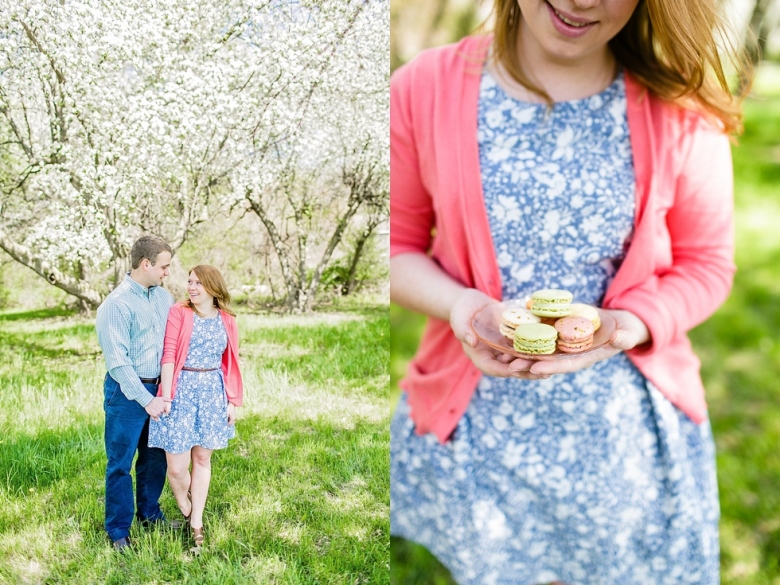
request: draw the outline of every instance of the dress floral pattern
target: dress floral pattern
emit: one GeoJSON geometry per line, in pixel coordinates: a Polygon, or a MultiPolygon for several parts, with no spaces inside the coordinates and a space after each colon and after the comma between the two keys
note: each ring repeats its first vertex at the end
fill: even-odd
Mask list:
{"type": "MultiPolygon", "coordinates": [[[[709,422],[697,425],[674,407],[631,363],[623,353],[583,371],[538,381],[483,377],[450,442],[441,446],[434,435],[415,436],[407,402],[402,396],[391,423],[391,532],[426,545],[450,570],[460,585],[536,584],[559,580],[571,585],[719,584],[718,500],[713,443],[709,422]]],[[[552,108],[511,99],[486,72],[480,88],[478,136],[486,208],[502,277],[504,298],[521,298],[538,288],[561,287],[572,291],[578,301],[599,305],[621,261],[632,232],[634,212],[634,176],[626,115],[625,85],[622,75],[600,94],[581,100],[559,103],[552,108]]]]}
{"type": "Polygon", "coordinates": [[[195,445],[210,449],[221,449],[227,447],[229,439],[235,438],[235,426],[227,424],[227,399],[224,388],[223,374],[220,368],[222,356],[227,346],[227,334],[220,317],[205,319],[194,314],[193,330],[185,363],[186,367],[205,369],[218,368],[212,371],[202,372],[184,370],[180,372],[170,413],[157,421],[151,420],[149,430],[149,446],[161,448],[170,453],[180,453],[188,451],[195,445]]]}

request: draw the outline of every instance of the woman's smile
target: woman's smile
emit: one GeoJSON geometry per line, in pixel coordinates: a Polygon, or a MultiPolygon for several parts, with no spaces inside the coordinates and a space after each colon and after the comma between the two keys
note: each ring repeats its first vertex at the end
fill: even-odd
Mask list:
{"type": "Polygon", "coordinates": [[[590,20],[579,18],[558,9],[548,2],[546,3],[553,25],[558,32],[569,37],[578,37],[584,35],[598,23],[598,21],[590,20]]]}

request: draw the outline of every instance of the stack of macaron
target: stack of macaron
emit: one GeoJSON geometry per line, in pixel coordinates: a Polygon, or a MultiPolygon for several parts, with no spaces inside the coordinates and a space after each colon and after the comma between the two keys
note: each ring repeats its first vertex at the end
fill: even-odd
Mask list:
{"type": "Polygon", "coordinates": [[[599,329],[601,325],[600,317],[598,311],[594,306],[581,303],[572,303],[572,309],[571,316],[577,316],[586,318],[594,325],[594,331],[599,329]]]}
{"type": "Polygon", "coordinates": [[[502,334],[510,340],[514,340],[516,327],[523,324],[539,323],[541,318],[533,314],[528,310],[519,306],[506,308],[502,313],[502,321],[499,329],[502,334]]]}
{"type": "Polygon", "coordinates": [[[533,355],[541,355],[554,353],[556,348],[557,334],[555,327],[542,323],[531,323],[521,325],[516,328],[513,342],[513,346],[515,350],[521,353],[533,355]]]}
{"type": "Polygon", "coordinates": [[[518,352],[533,355],[553,354],[557,349],[565,353],[577,353],[587,350],[592,346],[594,333],[601,325],[597,308],[580,303],[572,303],[573,295],[568,291],[557,289],[542,289],[534,292],[528,304],[527,316],[519,312],[523,309],[513,309],[513,328],[506,324],[510,316],[502,315],[501,333],[513,341],[513,347],[518,352]],[[529,322],[530,318],[535,316],[542,322],[529,322]],[[524,315],[518,318],[517,314],[524,315]]]}
{"type": "Polygon", "coordinates": [[[593,323],[585,317],[570,315],[556,321],[554,327],[557,332],[557,348],[564,353],[576,353],[584,351],[591,347],[595,331],[593,323]]]}
{"type": "Polygon", "coordinates": [[[565,290],[555,289],[543,289],[532,292],[530,304],[530,311],[535,315],[540,317],[556,319],[570,315],[572,311],[572,304],[573,296],[571,292],[565,290]]]}

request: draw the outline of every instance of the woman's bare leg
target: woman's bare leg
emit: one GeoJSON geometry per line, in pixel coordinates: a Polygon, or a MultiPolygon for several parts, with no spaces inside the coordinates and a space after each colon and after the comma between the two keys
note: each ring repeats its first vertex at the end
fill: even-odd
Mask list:
{"type": "Polygon", "coordinates": [[[172,492],[180,510],[185,517],[190,515],[192,510],[192,506],[187,496],[190,487],[191,479],[189,469],[191,458],[190,450],[179,454],[166,453],[167,465],[168,466],[167,473],[172,492]]]}
{"type": "Polygon", "coordinates": [[[203,526],[203,514],[210,484],[211,470],[211,466],[210,461],[213,450],[202,448],[204,447],[196,446],[192,448],[192,468],[190,488],[192,503],[192,512],[190,520],[191,527],[200,528],[203,526]]]}

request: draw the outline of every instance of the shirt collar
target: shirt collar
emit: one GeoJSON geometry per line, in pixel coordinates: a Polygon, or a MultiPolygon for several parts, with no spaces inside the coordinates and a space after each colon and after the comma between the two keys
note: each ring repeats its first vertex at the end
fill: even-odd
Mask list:
{"type": "Polygon", "coordinates": [[[124,281],[128,286],[132,292],[143,295],[144,297],[148,297],[151,293],[153,286],[148,288],[144,287],[136,281],[131,277],[131,272],[127,272],[124,281]]]}

